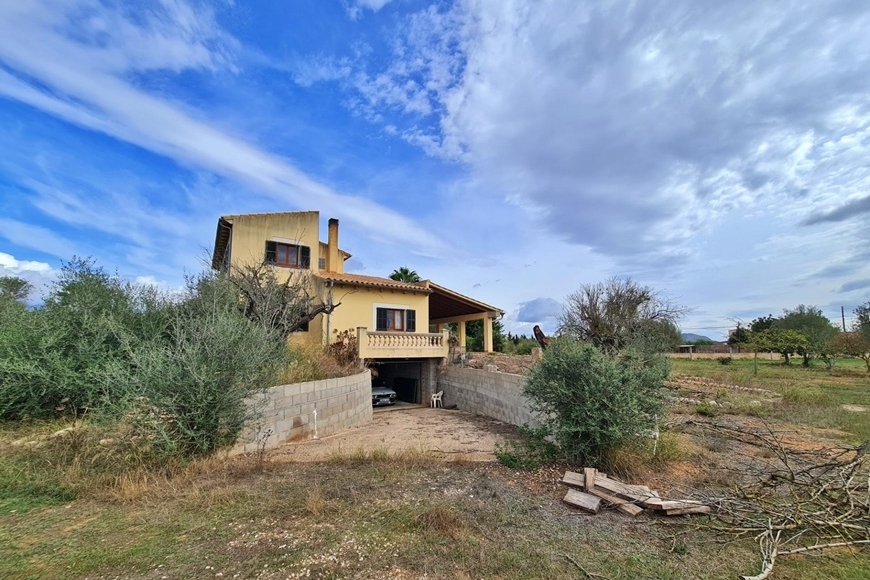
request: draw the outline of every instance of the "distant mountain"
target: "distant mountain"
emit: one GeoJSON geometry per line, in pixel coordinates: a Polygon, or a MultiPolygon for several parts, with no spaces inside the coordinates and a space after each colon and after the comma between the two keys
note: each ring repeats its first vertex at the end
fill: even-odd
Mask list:
{"type": "Polygon", "coordinates": [[[711,341],[713,340],[705,336],[692,333],[682,333],[682,339],[684,343],[695,342],[699,340],[704,340],[713,342],[711,341]]]}

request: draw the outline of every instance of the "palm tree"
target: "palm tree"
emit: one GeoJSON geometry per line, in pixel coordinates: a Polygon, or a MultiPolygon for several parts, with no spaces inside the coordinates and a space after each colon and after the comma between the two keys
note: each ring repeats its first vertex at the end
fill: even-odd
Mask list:
{"type": "Polygon", "coordinates": [[[416,271],[415,271],[403,266],[393,271],[390,275],[390,279],[403,282],[412,283],[421,281],[421,279],[416,271]]]}

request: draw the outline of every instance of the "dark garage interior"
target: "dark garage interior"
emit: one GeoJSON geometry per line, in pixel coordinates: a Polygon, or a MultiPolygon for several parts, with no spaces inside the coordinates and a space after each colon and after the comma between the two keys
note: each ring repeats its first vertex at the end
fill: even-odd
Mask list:
{"type": "Polygon", "coordinates": [[[417,404],[422,403],[420,389],[422,366],[420,361],[385,361],[381,362],[375,361],[371,367],[373,371],[372,386],[385,386],[392,389],[397,393],[397,400],[417,404]],[[374,375],[376,370],[377,376],[374,375]]]}

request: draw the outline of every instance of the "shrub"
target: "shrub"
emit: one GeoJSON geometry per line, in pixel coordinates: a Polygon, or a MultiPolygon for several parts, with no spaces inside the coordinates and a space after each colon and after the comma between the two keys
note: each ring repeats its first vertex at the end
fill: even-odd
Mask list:
{"type": "Polygon", "coordinates": [[[540,416],[570,462],[585,465],[599,465],[605,452],[654,427],[656,415],[661,414],[664,405],[663,384],[668,374],[668,360],[661,356],[643,357],[632,351],[624,351],[620,356],[610,356],[591,344],[566,337],[552,341],[541,362],[531,370],[524,392],[530,400],[532,407],[540,416]]]}
{"type": "Polygon", "coordinates": [[[134,286],[108,274],[88,260],[75,259],[66,265],[41,308],[29,311],[6,299],[0,302],[0,419],[40,418],[66,415],[79,416],[86,411],[105,422],[133,428],[150,452],[162,457],[184,457],[207,454],[222,446],[232,444],[243,427],[249,411],[244,399],[275,384],[278,372],[288,365],[287,346],[279,331],[267,321],[245,317],[237,288],[226,275],[210,273],[190,278],[186,295],[169,297],[150,287],[134,286]]]}
{"type": "Polygon", "coordinates": [[[245,399],[274,385],[279,373],[287,364],[287,346],[277,331],[244,317],[238,309],[234,292],[228,289],[228,282],[219,275],[207,275],[194,280],[187,299],[175,309],[175,315],[162,338],[141,344],[128,354],[133,373],[120,366],[111,378],[125,395],[121,405],[112,406],[128,413],[130,408],[141,408],[143,395],[151,412],[147,414],[153,443],[163,454],[188,456],[208,454],[223,446],[234,443],[249,417],[245,399]]]}

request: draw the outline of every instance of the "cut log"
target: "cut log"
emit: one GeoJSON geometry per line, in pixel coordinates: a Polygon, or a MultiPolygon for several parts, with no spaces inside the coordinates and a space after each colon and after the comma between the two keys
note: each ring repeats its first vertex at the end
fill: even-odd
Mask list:
{"type": "Polygon", "coordinates": [[[712,511],[710,506],[704,505],[699,506],[679,509],[673,509],[665,510],[662,512],[656,512],[659,513],[663,513],[668,516],[684,515],[691,514],[704,514],[709,513],[712,511]]]}
{"type": "Polygon", "coordinates": [[[585,475],[576,472],[566,471],[561,482],[571,487],[577,487],[575,488],[585,489],[585,475]]]}
{"type": "Polygon", "coordinates": [[[652,497],[650,493],[641,492],[633,487],[613,479],[596,478],[595,486],[606,492],[628,501],[638,503],[649,499],[652,497]]]}
{"type": "Polygon", "coordinates": [[[613,506],[618,510],[631,516],[635,516],[643,512],[643,508],[639,506],[607,493],[596,487],[595,487],[588,492],[602,499],[607,503],[613,506]]]}
{"type": "Polygon", "coordinates": [[[600,509],[601,499],[593,495],[572,489],[569,489],[566,494],[563,501],[568,504],[579,508],[590,513],[597,514],[600,509]]]}
{"type": "Polygon", "coordinates": [[[667,500],[659,498],[650,498],[640,502],[644,507],[658,511],[676,510],[689,509],[701,507],[708,507],[701,502],[693,500],[667,500]]]}
{"type": "Polygon", "coordinates": [[[595,483],[597,470],[594,468],[585,467],[583,471],[584,471],[585,484],[584,489],[587,492],[594,487],[595,483]]]}

